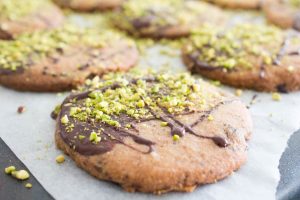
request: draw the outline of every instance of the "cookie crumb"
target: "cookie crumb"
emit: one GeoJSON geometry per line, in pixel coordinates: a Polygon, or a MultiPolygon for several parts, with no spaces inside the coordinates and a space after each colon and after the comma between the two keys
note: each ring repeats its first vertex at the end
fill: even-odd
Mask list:
{"type": "Polygon", "coordinates": [[[18,113],[21,114],[25,112],[26,108],[23,106],[19,106],[17,110],[18,113]]]}
{"type": "Polygon", "coordinates": [[[65,159],[64,155],[60,155],[56,157],[56,162],[60,164],[64,162],[65,160],[65,159]]]}
{"type": "Polygon", "coordinates": [[[31,189],[32,188],[32,184],[30,183],[26,183],[25,186],[26,188],[31,189]]]}
{"type": "Polygon", "coordinates": [[[239,97],[243,94],[243,90],[239,89],[238,88],[235,92],[235,95],[239,97]]]}
{"type": "Polygon", "coordinates": [[[272,99],[275,101],[280,101],[281,99],[281,95],[280,94],[275,92],[276,93],[272,93],[272,99]]]}

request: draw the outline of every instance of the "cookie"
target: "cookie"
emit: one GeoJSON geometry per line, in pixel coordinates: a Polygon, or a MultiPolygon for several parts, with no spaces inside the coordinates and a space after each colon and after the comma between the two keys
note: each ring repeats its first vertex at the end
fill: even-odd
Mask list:
{"type": "Polygon", "coordinates": [[[293,28],[297,30],[300,30],[300,1],[298,0],[287,0],[283,1],[274,1],[269,3],[264,6],[264,10],[268,21],[282,28],[293,28]]]}
{"type": "Polygon", "coordinates": [[[52,91],[50,92],[69,90],[84,82],[86,78],[97,75],[101,75],[110,71],[125,71],[134,66],[138,59],[138,53],[135,45],[133,41],[125,38],[116,33],[109,31],[92,30],[88,29],[85,30],[70,26],[66,26],[56,30],[36,32],[32,34],[26,34],[19,36],[15,41],[0,41],[0,84],[17,90],[32,91],[52,91]]]}
{"type": "Polygon", "coordinates": [[[258,9],[260,8],[263,1],[264,0],[206,0],[209,2],[217,5],[223,7],[234,9],[258,9]]]}
{"type": "Polygon", "coordinates": [[[42,30],[54,28],[61,26],[64,20],[64,17],[61,11],[54,5],[50,2],[46,0],[40,1],[42,0],[0,0],[0,39],[12,39],[18,35],[23,33],[27,33],[32,32],[38,30],[42,30]]]}
{"type": "Polygon", "coordinates": [[[198,185],[213,183],[230,175],[237,170],[246,162],[247,152],[247,141],[250,137],[252,130],[252,123],[249,112],[243,103],[235,97],[221,91],[199,79],[195,79],[187,74],[162,74],[149,74],[145,76],[114,74],[106,75],[103,80],[95,79],[88,81],[89,89],[75,92],[66,98],[58,110],[57,123],[55,138],[57,146],[73,159],[77,165],[98,179],[110,181],[120,184],[127,191],[132,192],[136,191],[159,194],[172,191],[192,192],[198,185]]]}
{"type": "Polygon", "coordinates": [[[141,37],[164,38],[174,38],[189,35],[191,29],[201,24],[206,23],[223,24],[226,18],[224,14],[220,9],[208,4],[204,2],[191,1],[171,0],[160,1],[160,0],[130,0],[125,2],[117,13],[112,18],[112,22],[121,29],[126,31],[135,36],[141,37]]]}
{"type": "Polygon", "coordinates": [[[120,6],[124,1],[125,0],[52,0],[60,6],[64,8],[68,8],[73,10],[87,12],[87,11],[104,10],[112,9],[120,6]]]}
{"type": "Polygon", "coordinates": [[[245,25],[238,25],[227,30],[224,30],[213,27],[203,27],[195,31],[190,41],[185,44],[182,50],[182,54],[183,60],[190,71],[198,73],[208,78],[218,80],[225,84],[236,87],[253,89],[261,91],[272,91],[287,92],[300,89],[300,80],[299,49],[300,45],[299,34],[295,32],[285,32],[273,26],[243,24],[245,25]]]}

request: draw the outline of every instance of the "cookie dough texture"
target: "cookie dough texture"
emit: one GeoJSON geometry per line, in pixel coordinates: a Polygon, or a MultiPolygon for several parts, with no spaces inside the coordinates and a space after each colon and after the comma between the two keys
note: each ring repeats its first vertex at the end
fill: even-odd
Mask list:
{"type": "Polygon", "coordinates": [[[125,0],[52,0],[60,6],[64,8],[68,8],[73,10],[85,12],[90,11],[101,10],[101,11],[109,9],[113,9],[120,6],[124,1],[125,0]]]}
{"type": "Polygon", "coordinates": [[[19,35],[23,33],[28,33],[33,32],[37,30],[42,30],[55,28],[61,26],[64,20],[63,14],[57,6],[53,5],[50,1],[44,0],[0,0],[0,39],[12,39],[19,35]]]}
{"type": "Polygon", "coordinates": [[[215,88],[199,79],[195,80],[191,76],[184,74],[169,75],[161,74],[150,78],[148,76],[135,79],[120,77],[109,78],[105,75],[106,81],[95,79],[89,82],[89,92],[75,92],[65,100],[57,117],[57,126],[55,137],[57,146],[71,157],[76,162],[78,166],[97,178],[118,183],[127,191],[132,192],[136,191],[159,194],[172,191],[192,192],[198,185],[213,183],[230,175],[237,170],[246,162],[247,154],[247,141],[250,137],[252,130],[252,122],[248,111],[243,103],[234,97],[215,88]],[[160,87],[160,90],[152,89],[160,87]]]}
{"type": "Polygon", "coordinates": [[[117,13],[112,16],[112,21],[117,27],[128,32],[133,35],[141,37],[166,38],[174,38],[188,35],[193,28],[201,24],[210,23],[221,25],[225,23],[227,16],[218,8],[204,2],[192,1],[170,0],[163,1],[157,0],[131,0],[125,2],[121,7],[117,13]]]}
{"type": "Polygon", "coordinates": [[[183,61],[192,72],[198,73],[208,78],[218,80],[225,84],[237,87],[253,89],[261,91],[271,91],[288,92],[300,89],[299,42],[299,34],[296,32],[285,32],[275,27],[262,25],[238,25],[226,31],[213,27],[204,27],[195,32],[190,41],[183,47],[182,52],[183,61]]]}
{"type": "Polygon", "coordinates": [[[50,31],[46,31],[36,32],[32,34],[26,34],[19,37],[13,41],[1,41],[0,46],[2,50],[0,53],[0,84],[17,90],[30,91],[62,91],[71,89],[83,83],[87,77],[104,74],[110,71],[125,71],[134,66],[138,59],[138,53],[134,42],[121,36],[116,33],[108,31],[104,32],[95,30],[82,30],[75,27],[67,26],[66,27],[50,31]]]}
{"type": "Polygon", "coordinates": [[[287,0],[283,1],[273,1],[266,4],[265,3],[264,10],[267,18],[269,22],[274,24],[282,28],[293,28],[297,30],[300,30],[300,1],[298,0],[287,0]]]}

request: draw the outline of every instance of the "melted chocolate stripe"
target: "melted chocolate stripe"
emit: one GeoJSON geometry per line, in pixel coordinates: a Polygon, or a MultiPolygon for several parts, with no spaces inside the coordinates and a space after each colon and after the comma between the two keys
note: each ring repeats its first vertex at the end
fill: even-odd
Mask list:
{"type": "MultiPolygon", "coordinates": [[[[191,127],[186,125],[180,121],[176,119],[175,119],[174,115],[171,115],[165,111],[165,109],[160,107],[161,110],[167,117],[160,115],[152,110],[149,106],[149,105],[146,104],[146,106],[151,114],[154,116],[156,116],[163,121],[167,122],[167,124],[171,129],[171,135],[177,135],[181,137],[183,137],[184,136],[186,131],[198,137],[205,139],[209,139],[213,141],[214,143],[220,147],[226,147],[229,145],[228,142],[224,138],[216,136],[211,137],[209,136],[200,135],[194,132],[191,127]]],[[[234,100],[227,101],[218,103],[214,108],[209,111],[209,113],[213,112],[215,110],[220,106],[229,103],[233,102],[234,100]]],[[[193,124],[197,125],[200,121],[198,120],[193,124]]],[[[204,119],[204,117],[200,117],[201,121],[201,123],[204,119]]]]}
{"type": "Polygon", "coordinates": [[[289,41],[291,38],[291,36],[287,36],[282,43],[281,47],[276,57],[273,62],[276,65],[280,65],[280,61],[283,56],[285,55],[287,47],[288,47],[289,41]]]}
{"type": "Polygon", "coordinates": [[[210,136],[200,135],[196,133],[195,132],[191,127],[186,125],[180,121],[174,118],[174,116],[170,115],[166,115],[170,118],[175,122],[180,125],[180,126],[184,128],[184,130],[189,132],[195,136],[205,139],[209,139],[213,141],[217,146],[222,147],[223,147],[223,148],[228,146],[229,144],[227,140],[225,138],[217,136],[210,136]]]}
{"type": "Polygon", "coordinates": [[[226,101],[220,102],[210,109],[211,110],[204,111],[205,113],[198,118],[199,119],[194,122],[195,123],[190,124],[190,127],[193,127],[197,125],[206,119],[208,116],[209,115],[221,106],[224,105],[229,104],[235,101],[237,101],[237,99],[230,99],[232,100],[228,100],[226,101]]]}

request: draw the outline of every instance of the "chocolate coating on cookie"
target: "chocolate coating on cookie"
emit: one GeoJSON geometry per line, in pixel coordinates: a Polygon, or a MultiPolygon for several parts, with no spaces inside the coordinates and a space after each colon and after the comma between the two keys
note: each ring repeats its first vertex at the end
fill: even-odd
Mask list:
{"type": "Polygon", "coordinates": [[[23,33],[29,33],[38,30],[42,30],[55,28],[61,25],[64,21],[64,17],[61,11],[54,5],[50,1],[46,0],[41,1],[39,0],[0,0],[0,39],[12,39],[19,35],[23,33]]]}
{"type": "Polygon", "coordinates": [[[249,25],[238,25],[226,31],[220,30],[214,27],[204,27],[196,30],[189,43],[183,49],[183,59],[187,66],[193,71],[208,77],[219,80],[224,83],[235,86],[268,91],[277,91],[279,85],[285,85],[288,91],[297,90],[300,86],[300,81],[298,77],[299,69],[300,65],[296,61],[299,57],[300,38],[298,33],[294,32],[284,32],[272,26],[256,25],[249,25]]]}
{"type": "Polygon", "coordinates": [[[78,152],[85,155],[91,155],[99,153],[105,153],[111,150],[115,144],[122,144],[134,149],[134,147],[129,145],[124,142],[124,138],[130,138],[138,144],[147,146],[148,150],[142,153],[150,153],[153,149],[152,147],[155,143],[145,138],[139,136],[139,131],[134,127],[141,122],[155,120],[161,120],[166,126],[170,127],[170,136],[175,136],[184,137],[185,134],[191,134],[197,137],[210,140],[220,147],[225,147],[229,145],[227,139],[220,136],[210,136],[194,132],[193,127],[204,121],[212,113],[221,106],[232,103],[233,100],[222,101],[206,110],[194,123],[186,124],[177,119],[177,115],[185,115],[190,113],[199,112],[199,108],[207,105],[195,102],[202,100],[199,97],[201,93],[199,90],[200,84],[190,76],[184,75],[176,75],[173,77],[166,75],[152,75],[148,77],[137,78],[121,76],[114,77],[101,82],[94,80],[92,84],[92,90],[83,92],[75,93],[65,99],[62,105],[57,119],[58,125],[58,130],[63,140],[78,152]],[[101,139],[97,142],[90,139],[93,132],[101,139]]]}
{"type": "Polygon", "coordinates": [[[163,38],[173,38],[190,35],[189,34],[192,28],[204,23],[223,24],[226,18],[220,9],[217,8],[204,2],[191,1],[171,0],[162,1],[158,0],[132,0],[125,2],[117,13],[113,15],[112,22],[118,27],[136,36],[144,37],[163,38]],[[206,15],[208,11],[211,15],[206,15]]]}

